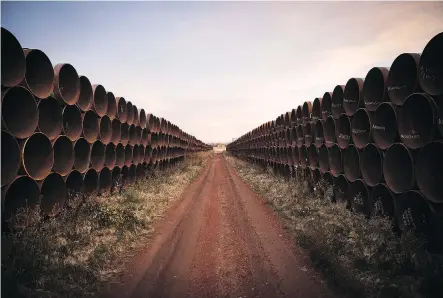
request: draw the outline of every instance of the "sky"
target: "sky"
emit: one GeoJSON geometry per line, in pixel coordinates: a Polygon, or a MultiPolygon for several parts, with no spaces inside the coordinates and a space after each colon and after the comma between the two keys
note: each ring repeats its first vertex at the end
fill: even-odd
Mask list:
{"type": "Polygon", "coordinates": [[[376,66],[389,67],[398,55],[405,52],[420,53],[431,38],[443,30],[443,2],[178,2],[7,2],[1,1],[1,25],[15,35],[23,47],[38,48],[47,54],[53,65],[64,62],[72,64],[80,75],[86,75],[93,84],[101,84],[116,96],[121,96],[148,112],[167,119],[204,142],[229,142],[256,127],[302,104],[333,90],[336,85],[345,85],[350,77],[365,77],[370,68],[376,66]]]}

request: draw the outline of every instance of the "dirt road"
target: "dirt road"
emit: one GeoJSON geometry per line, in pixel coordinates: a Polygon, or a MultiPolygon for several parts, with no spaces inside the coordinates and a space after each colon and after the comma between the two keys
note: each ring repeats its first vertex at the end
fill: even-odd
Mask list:
{"type": "Polygon", "coordinates": [[[330,291],[317,275],[310,270],[306,258],[299,252],[280,225],[274,214],[263,202],[239,177],[221,154],[215,154],[199,178],[189,187],[180,201],[167,212],[165,219],[158,225],[156,234],[149,246],[135,261],[125,277],[125,285],[113,291],[113,297],[236,297],[331,297],[330,291]]]}

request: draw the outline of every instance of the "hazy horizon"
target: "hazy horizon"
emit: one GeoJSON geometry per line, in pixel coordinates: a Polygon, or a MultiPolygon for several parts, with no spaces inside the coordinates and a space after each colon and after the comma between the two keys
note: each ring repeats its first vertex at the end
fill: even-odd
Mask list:
{"type": "Polygon", "coordinates": [[[165,117],[205,143],[227,142],[303,103],[322,95],[352,77],[364,77],[372,66],[390,66],[395,57],[404,52],[420,53],[431,38],[443,30],[443,2],[39,2],[2,2],[1,25],[14,34],[23,47],[38,48],[47,54],[53,65],[62,62],[72,63],[79,75],[86,75],[92,83],[102,84],[107,90],[160,117],[165,117]]]}

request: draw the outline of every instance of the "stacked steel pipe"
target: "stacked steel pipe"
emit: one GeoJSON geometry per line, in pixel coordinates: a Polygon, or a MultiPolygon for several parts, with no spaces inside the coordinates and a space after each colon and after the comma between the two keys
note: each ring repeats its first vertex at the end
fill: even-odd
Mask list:
{"type": "Polygon", "coordinates": [[[211,147],[183,131],[176,125],[167,120],[145,112],[122,97],[117,97],[99,84],[92,85],[87,77],[78,75],[74,67],[66,62],[53,67],[48,57],[39,49],[23,49],[15,36],[5,29],[1,27],[1,75],[2,95],[1,176],[2,218],[7,219],[22,207],[38,207],[47,216],[55,216],[67,204],[75,198],[92,193],[113,191],[118,184],[123,185],[146,178],[150,168],[166,169],[185,159],[186,154],[211,149],[211,147]]]}
{"type": "Polygon", "coordinates": [[[345,199],[352,210],[364,213],[369,216],[382,211],[397,222],[402,230],[414,225],[418,228],[426,225],[425,230],[429,231],[437,218],[442,220],[443,197],[443,32],[429,40],[421,54],[403,53],[394,60],[390,68],[373,67],[364,78],[352,78],[344,85],[337,85],[334,90],[302,105],[252,130],[228,145],[227,150],[237,156],[265,166],[272,166],[277,173],[289,176],[299,172],[312,181],[320,174],[332,184],[336,199],[345,199]]]}

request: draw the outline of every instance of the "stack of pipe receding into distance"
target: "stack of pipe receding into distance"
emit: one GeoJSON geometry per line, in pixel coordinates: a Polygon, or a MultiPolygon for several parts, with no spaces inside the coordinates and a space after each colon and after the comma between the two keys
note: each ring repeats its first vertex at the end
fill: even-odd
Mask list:
{"type": "Polygon", "coordinates": [[[122,97],[117,97],[103,86],[99,84],[92,85],[86,76],[79,76],[73,66],[67,63],[59,64],[53,67],[50,60],[41,50],[22,48],[18,40],[7,29],[1,28],[1,121],[1,177],[2,219],[7,220],[21,207],[39,208],[45,216],[56,216],[71,201],[95,193],[113,192],[116,186],[121,186],[145,179],[150,171],[156,168],[162,170],[173,166],[184,159],[187,154],[212,148],[194,137],[184,132],[176,125],[165,119],[147,113],[122,97]]]}
{"type": "Polygon", "coordinates": [[[333,200],[345,200],[349,209],[371,216],[375,213],[385,215],[392,219],[399,231],[411,228],[443,239],[441,225],[443,216],[443,33],[439,33],[429,41],[421,53],[403,53],[394,60],[390,68],[382,67],[372,67],[364,78],[351,78],[344,84],[339,84],[330,92],[281,115],[277,119],[261,125],[229,144],[226,150],[237,156],[264,166],[271,166],[276,173],[289,177],[297,177],[308,180],[313,186],[321,177],[333,187],[333,200]]]}

